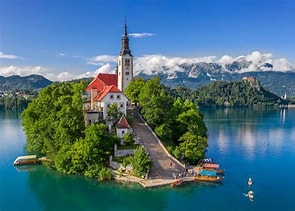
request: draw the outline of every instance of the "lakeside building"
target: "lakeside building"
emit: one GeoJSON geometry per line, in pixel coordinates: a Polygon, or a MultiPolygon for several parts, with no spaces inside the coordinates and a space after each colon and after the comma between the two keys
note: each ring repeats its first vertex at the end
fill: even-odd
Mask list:
{"type": "Polygon", "coordinates": [[[127,112],[128,100],[124,93],[125,89],[133,78],[133,56],[129,47],[129,39],[128,37],[126,21],[125,20],[124,26],[124,30],[123,35],[121,39],[122,44],[120,52],[118,57],[117,64],[117,68],[115,74],[111,74],[99,73],[89,84],[86,89],[86,95],[84,105],[85,121],[85,125],[87,125],[108,119],[107,109],[111,104],[116,104],[120,112],[121,112],[126,116],[127,112]]]}

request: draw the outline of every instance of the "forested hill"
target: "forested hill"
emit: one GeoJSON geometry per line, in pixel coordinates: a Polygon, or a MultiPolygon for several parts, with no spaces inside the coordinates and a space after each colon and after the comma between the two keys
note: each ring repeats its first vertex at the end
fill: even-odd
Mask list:
{"type": "Polygon", "coordinates": [[[40,75],[34,75],[24,76],[22,77],[17,75],[13,75],[13,76],[6,77],[0,76],[0,91],[9,91],[16,90],[20,91],[37,90],[45,87],[52,83],[53,82],[40,75]]]}
{"type": "Polygon", "coordinates": [[[222,81],[217,81],[202,87],[196,90],[192,91],[188,89],[184,88],[178,88],[170,90],[175,97],[188,98],[195,101],[201,106],[216,106],[221,107],[225,106],[232,107],[245,107],[272,105],[277,105],[288,104],[289,102],[268,91],[260,85],[259,81],[252,77],[250,78],[244,78],[243,80],[230,82],[222,81]]]}

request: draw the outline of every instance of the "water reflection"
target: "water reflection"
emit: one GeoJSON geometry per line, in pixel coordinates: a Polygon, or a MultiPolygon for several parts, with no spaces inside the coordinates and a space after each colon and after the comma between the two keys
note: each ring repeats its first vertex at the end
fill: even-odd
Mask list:
{"type": "Polygon", "coordinates": [[[234,151],[237,150],[249,160],[253,160],[257,155],[257,151],[261,155],[266,155],[271,147],[272,152],[277,154],[282,152],[283,142],[286,137],[290,137],[293,130],[286,131],[284,128],[290,128],[293,123],[294,125],[294,115],[289,117],[286,109],[263,109],[259,110],[243,109],[236,110],[236,109],[213,109],[202,109],[205,121],[209,130],[209,142],[210,148],[217,150],[219,154],[223,155],[230,154],[230,150],[234,151]]]}
{"type": "Polygon", "coordinates": [[[284,108],[280,110],[280,119],[283,124],[285,121],[286,109],[284,108]]]}
{"type": "Polygon", "coordinates": [[[102,210],[163,210],[167,200],[165,194],[161,194],[161,191],[152,191],[146,190],[136,184],[121,185],[113,182],[106,182],[100,183],[95,180],[77,176],[66,176],[40,166],[29,172],[29,184],[30,188],[34,194],[43,205],[43,210],[98,210],[98,208],[102,210]],[[155,203],[150,203],[152,201],[155,203]]]}

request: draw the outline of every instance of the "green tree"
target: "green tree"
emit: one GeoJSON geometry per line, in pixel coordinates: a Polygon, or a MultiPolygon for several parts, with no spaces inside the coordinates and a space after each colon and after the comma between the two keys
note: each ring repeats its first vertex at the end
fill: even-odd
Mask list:
{"type": "Polygon", "coordinates": [[[51,160],[58,152],[63,145],[72,145],[76,139],[78,139],[83,136],[83,132],[85,128],[84,123],[84,117],[83,115],[81,94],[85,88],[85,83],[74,83],[66,82],[64,83],[55,83],[41,90],[36,98],[30,104],[27,109],[22,112],[21,116],[23,120],[23,125],[27,138],[27,151],[35,151],[47,155],[51,160]]]}
{"type": "Polygon", "coordinates": [[[145,148],[139,147],[137,147],[135,151],[133,156],[130,157],[130,164],[132,165],[133,169],[133,175],[138,177],[142,177],[143,176],[148,172],[152,165],[151,160],[149,156],[144,149],[145,148]]]}
{"type": "Polygon", "coordinates": [[[173,98],[169,95],[167,91],[163,85],[161,85],[160,80],[158,77],[154,77],[156,78],[150,80],[146,82],[142,89],[142,91],[139,96],[140,101],[140,105],[142,106],[141,112],[149,125],[154,128],[168,121],[171,116],[169,112],[173,104],[173,98]]]}
{"type": "Polygon", "coordinates": [[[114,122],[118,121],[121,116],[122,116],[122,112],[119,109],[117,105],[118,104],[112,104],[107,108],[107,112],[109,120],[112,120],[114,122]]]}
{"type": "Polygon", "coordinates": [[[136,104],[140,103],[139,102],[139,95],[141,92],[141,90],[145,83],[144,79],[138,77],[134,79],[130,82],[130,83],[126,88],[124,92],[124,93],[130,101],[136,104]]]}
{"type": "Polygon", "coordinates": [[[176,147],[175,151],[174,155],[175,154],[178,159],[182,159],[189,162],[190,163],[196,164],[198,160],[204,157],[207,145],[207,138],[202,136],[196,135],[191,132],[186,132],[180,139],[180,145],[176,147]]]}
{"type": "Polygon", "coordinates": [[[126,145],[132,145],[134,142],[134,135],[132,133],[128,132],[124,134],[123,140],[126,145]]]}

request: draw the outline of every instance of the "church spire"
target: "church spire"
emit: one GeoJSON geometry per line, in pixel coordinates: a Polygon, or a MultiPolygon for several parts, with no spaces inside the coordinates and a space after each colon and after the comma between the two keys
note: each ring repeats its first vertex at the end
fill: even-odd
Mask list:
{"type": "Polygon", "coordinates": [[[126,17],[125,16],[124,27],[124,36],[127,37],[128,36],[127,29],[126,21],[126,17]]]}
{"type": "Polygon", "coordinates": [[[121,40],[122,41],[122,45],[120,53],[120,55],[128,55],[132,56],[131,51],[129,48],[129,40],[127,30],[126,18],[125,17],[124,28],[124,33],[121,40]]]}

